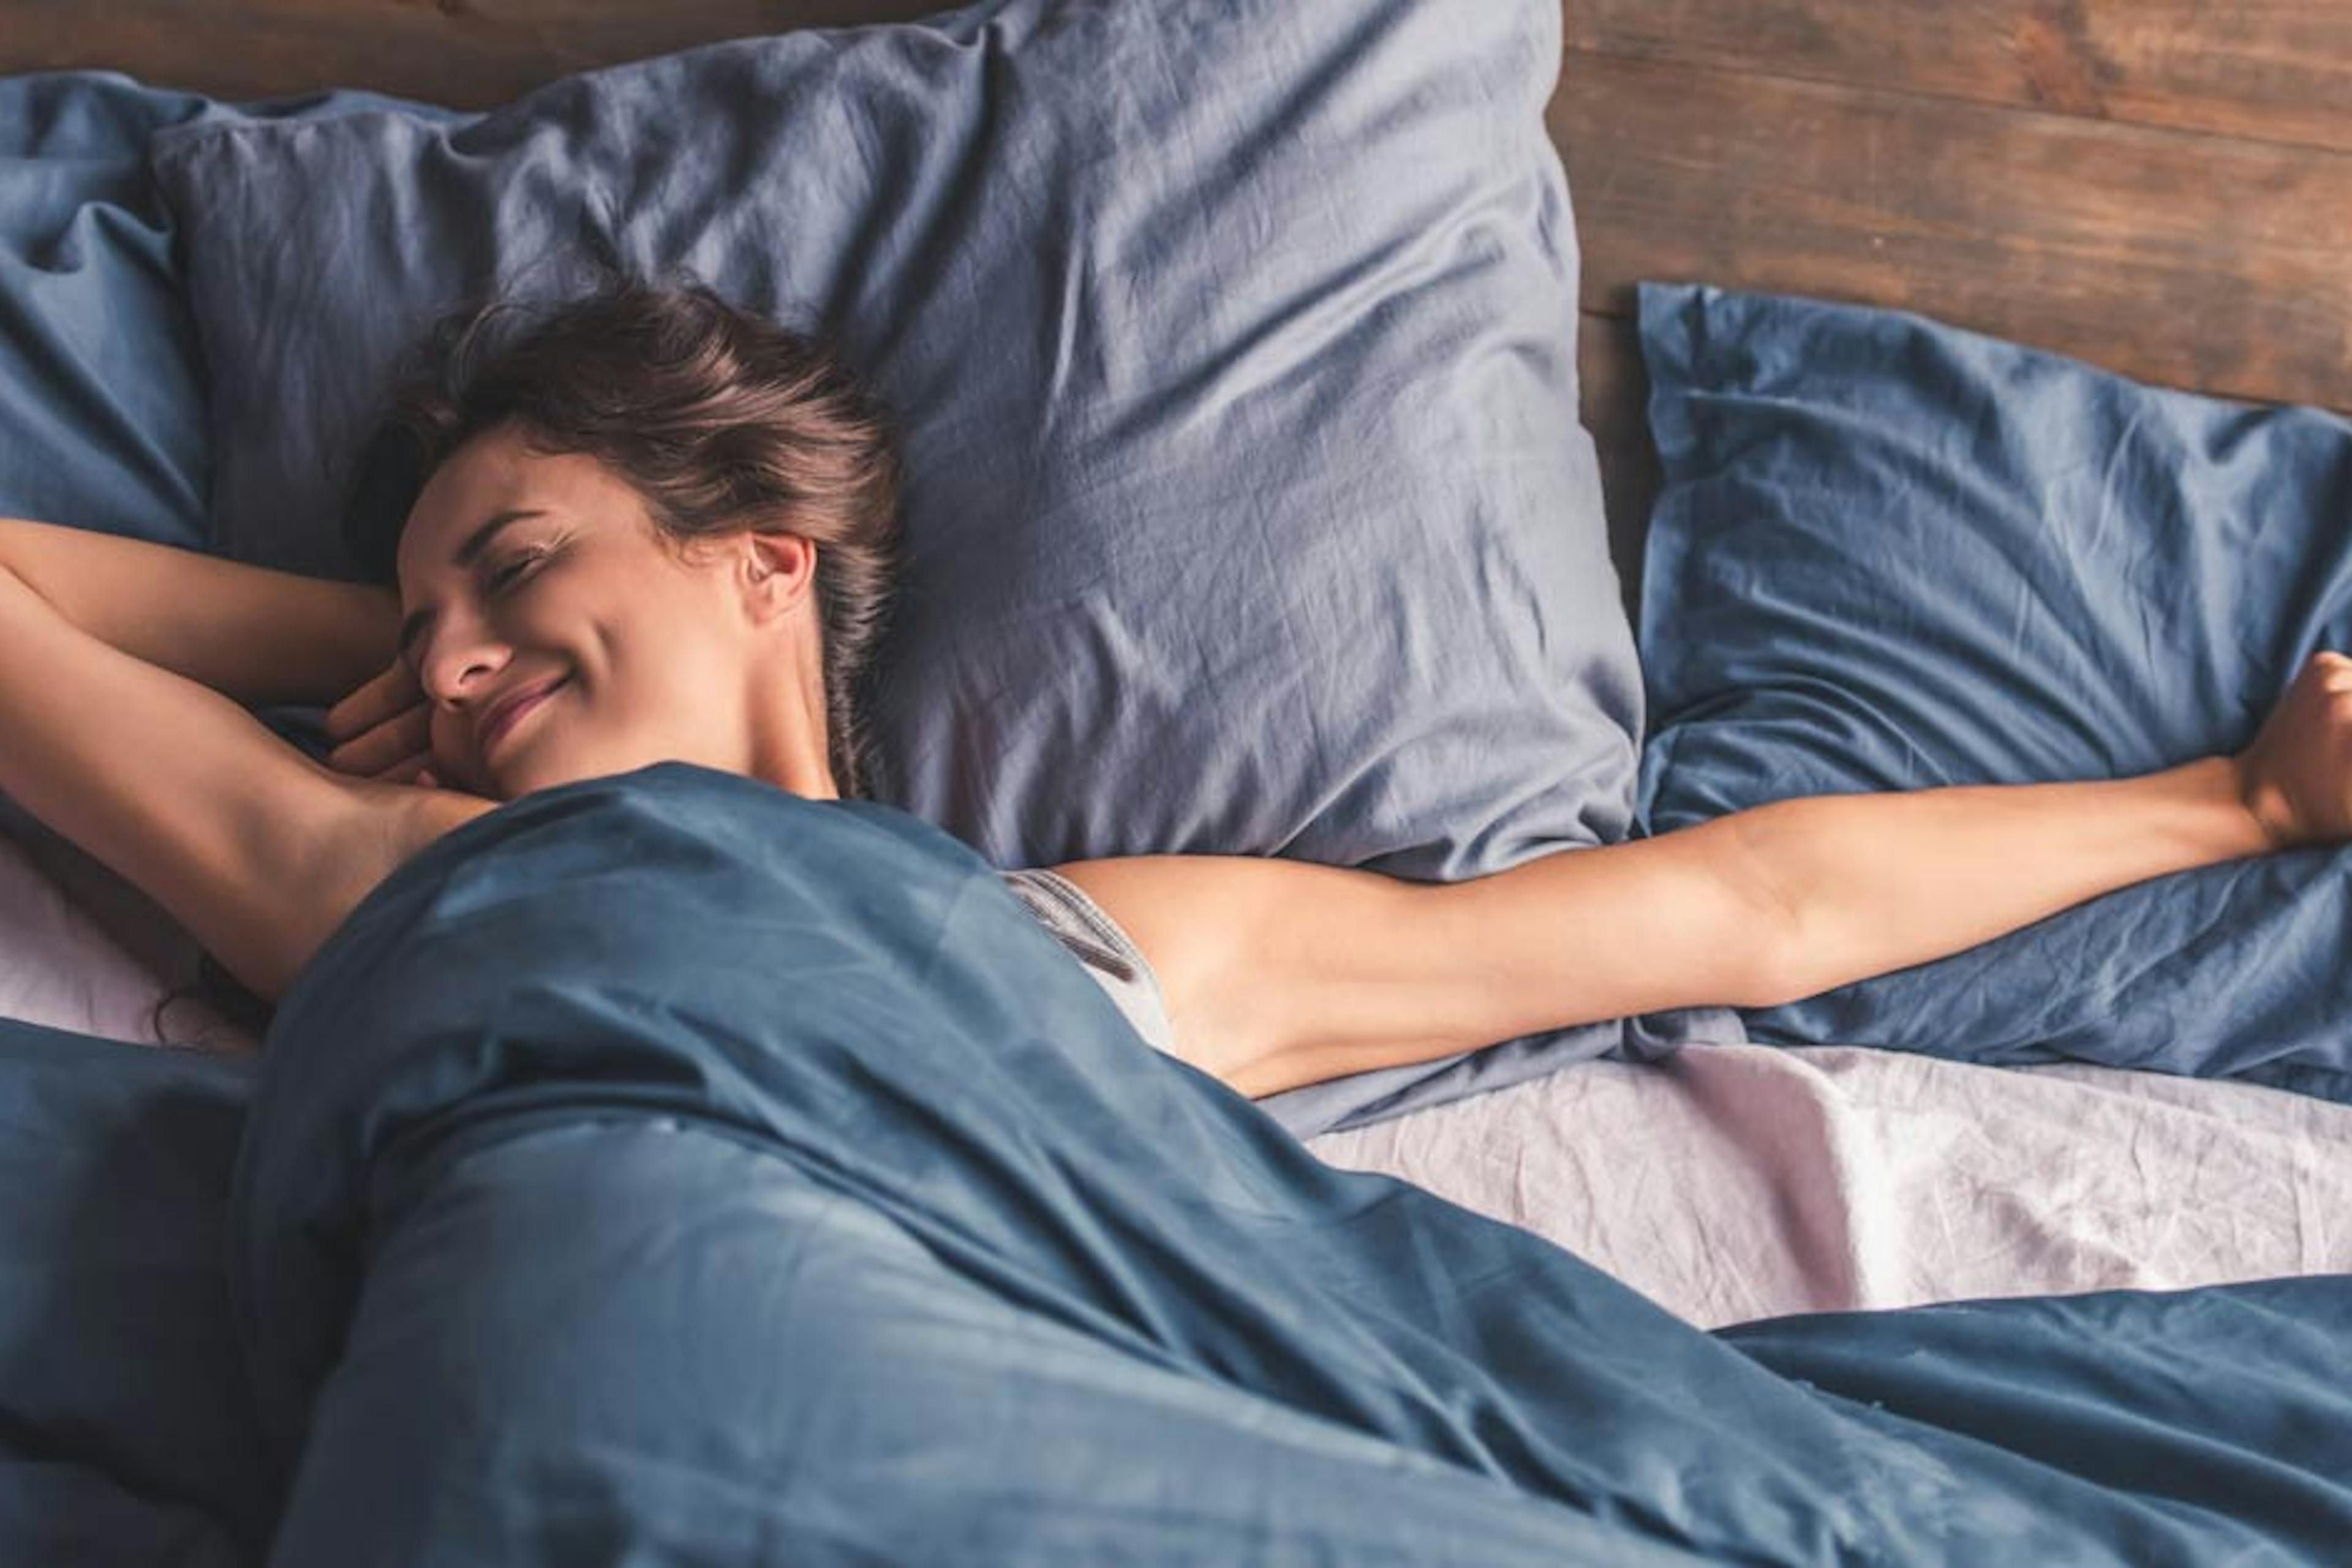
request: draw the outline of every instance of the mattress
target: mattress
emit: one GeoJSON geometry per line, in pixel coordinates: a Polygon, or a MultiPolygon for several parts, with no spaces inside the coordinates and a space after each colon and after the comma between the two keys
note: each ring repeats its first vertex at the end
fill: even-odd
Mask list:
{"type": "MultiPolygon", "coordinates": [[[[1328,1164],[1387,1174],[1554,1241],[1702,1328],[1799,1312],[2125,1288],[2160,1289],[2352,1268],[2352,1107],[2250,1085],[2079,1066],[2000,1069],[1853,1046],[1795,1048],[1725,1045],[1690,1047],[1659,1064],[1590,1061],[1548,1077],[1309,1142],[1328,1164]]],[[[249,1051],[253,1037],[194,1002],[152,1016],[158,999],[194,975],[194,945],[152,900],[15,807],[0,807],[0,1016],[120,1039],[249,1051]]]]}

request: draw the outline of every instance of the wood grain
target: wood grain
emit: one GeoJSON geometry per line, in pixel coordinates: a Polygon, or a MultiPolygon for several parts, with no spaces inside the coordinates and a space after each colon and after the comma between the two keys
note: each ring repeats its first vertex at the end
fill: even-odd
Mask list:
{"type": "Polygon", "coordinates": [[[2246,398],[2352,407],[2352,154],[2018,110],[1952,100],[1573,52],[1548,116],[1570,174],[1583,254],[1584,309],[1626,317],[1637,279],[1687,280],[1911,309],[1961,325],[2088,360],[2144,380],[2246,398]]]}
{"type": "Polygon", "coordinates": [[[1892,4],[1886,0],[1567,0],[1567,31],[1574,50],[1951,96],[2084,116],[2352,151],[2352,5],[2338,0],[1984,0],[1892,4]]]}
{"type": "Polygon", "coordinates": [[[98,5],[57,4],[55,0],[0,0],[0,74],[69,68],[117,68],[151,86],[188,88],[215,97],[253,100],[350,85],[463,110],[493,108],[561,76],[719,40],[820,26],[908,20],[944,9],[939,0],[121,0],[98,5]]]}

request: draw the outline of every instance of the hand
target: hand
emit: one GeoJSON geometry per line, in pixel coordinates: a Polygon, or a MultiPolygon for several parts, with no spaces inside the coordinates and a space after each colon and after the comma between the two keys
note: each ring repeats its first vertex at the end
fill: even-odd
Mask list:
{"type": "Polygon", "coordinates": [[[2274,849],[2352,839],[2352,657],[2322,649],[2306,662],[2251,745],[2233,758],[2239,767],[2242,797],[2271,836],[2274,849]]]}
{"type": "Polygon", "coordinates": [[[326,713],[327,736],[334,744],[326,763],[336,771],[386,782],[414,784],[422,788],[443,787],[430,768],[432,707],[404,663],[395,659],[388,668],[353,690],[326,713]]]}

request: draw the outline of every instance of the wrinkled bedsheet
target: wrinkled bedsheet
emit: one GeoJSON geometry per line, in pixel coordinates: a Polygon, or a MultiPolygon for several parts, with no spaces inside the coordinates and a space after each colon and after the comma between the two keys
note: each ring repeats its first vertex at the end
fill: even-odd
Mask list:
{"type": "Polygon", "coordinates": [[[1702,1327],[1790,1313],[2108,1289],[2174,1289],[2241,1279],[2352,1272],[2352,1106],[2256,1085],[2077,1065],[2006,1068],[1869,1048],[1694,1046],[1654,1066],[1600,1060],[1507,1089],[1311,1140],[1307,1147],[1335,1165],[1390,1173],[1556,1241],[1702,1327]]]}
{"type": "MultiPolygon", "coordinates": [[[[279,1561],[514,1563],[604,1556],[1004,1562],[1599,1561],[2321,1561],[2352,1533],[2352,1398],[2340,1377],[2352,1277],[1774,1320],[1709,1336],[1551,1243],[1388,1177],[1326,1165],[1247,1100],[1150,1047],[972,850],[907,814],[866,802],[809,802],[740,776],[665,763],[517,800],[436,841],[370,894],[284,999],[256,1073],[225,1216],[226,1277],[279,1561]]],[[[61,1452],[17,1420],[2,1436],[10,1489],[61,1452]]],[[[6,1025],[29,1058],[73,1038],[6,1025]]],[[[94,1043],[93,1062],[152,1059],[94,1043]]]]}

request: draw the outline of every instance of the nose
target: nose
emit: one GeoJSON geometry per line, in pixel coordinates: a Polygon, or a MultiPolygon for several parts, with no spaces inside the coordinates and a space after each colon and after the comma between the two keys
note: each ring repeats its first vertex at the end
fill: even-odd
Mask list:
{"type": "Polygon", "coordinates": [[[419,653],[420,687],[436,708],[455,709],[462,698],[478,700],[479,691],[510,657],[510,648],[482,626],[446,612],[419,653]]]}

